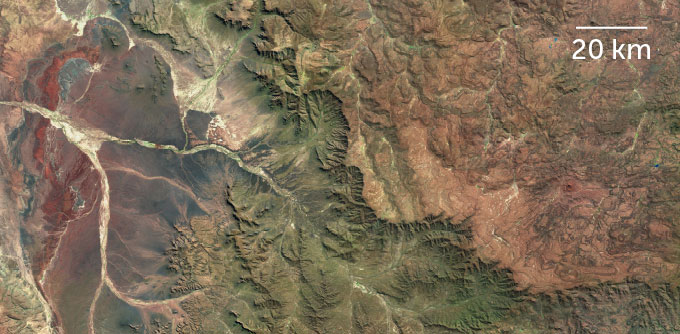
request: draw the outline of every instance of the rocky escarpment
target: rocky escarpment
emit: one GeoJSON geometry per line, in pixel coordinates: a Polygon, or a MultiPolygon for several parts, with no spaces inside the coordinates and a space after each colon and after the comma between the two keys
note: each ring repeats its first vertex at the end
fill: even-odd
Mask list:
{"type": "Polygon", "coordinates": [[[672,332],[677,329],[677,288],[678,149],[677,56],[673,18],[680,13],[672,3],[477,1],[180,1],[146,0],[91,2],[83,12],[79,1],[57,1],[58,8],[39,3],[13,6],[2,18],[1,137],[1,180],[10,201],[0,212],[15,243],[1,245],[0,278],[0,331],[19,332],[61,330],[67,333],[149,332],[166,333],[510,333],[672,332]],[[648,31],[600,33],[597,38],[649,43],[655,46],[652,59],[573,61],[571,40],[586,37],[573,28],[578,24],[649,25],[648,31]],[[54,12],[54,29],[8,15],[23,10],[38,14],[54,12]],[[23,28],[40,31],[35,47],[19,48],[23,28]]]}

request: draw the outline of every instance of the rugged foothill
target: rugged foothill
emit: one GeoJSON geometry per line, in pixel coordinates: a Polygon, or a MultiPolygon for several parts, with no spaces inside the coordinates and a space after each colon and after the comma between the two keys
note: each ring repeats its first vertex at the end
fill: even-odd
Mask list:
{"type": "Polygon", "coordinates": [[[680,183],[679,6],[671,1],[380,0],[36,0],[0,2],[0,333],[18,333],[671,333],[680,329],[679,252],[680,183]],[[571,59],[576,39],[610,41],[651,45],[651,59],[571,59]],[[649,29],[632,31],[581,31],[579,25],[640,25],[649,29]]]}

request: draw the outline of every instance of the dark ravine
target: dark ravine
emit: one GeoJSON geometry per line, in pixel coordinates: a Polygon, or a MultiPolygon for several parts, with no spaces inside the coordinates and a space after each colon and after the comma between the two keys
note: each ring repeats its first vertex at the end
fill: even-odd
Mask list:
{"type": "Polygon", "coordinates": [[[82,1],[6,3],[0,22],[0,186],[0,230],[16,237],[0,237],[0,333],[672,333],[679,330],[678,241],[680,139],[678,135],[677,54],[677,28],[666,19],[680,16],[680,7],[663,1],[624,2],[430,1],[317,0],[171,1],[149,0],[92,1],[80,12],[82,1]],[[648,41],[659,48],[652,61],[571,61],[568,53],[576,23],[612,21],[650,25],[647,31],[621,34],[616,38],[648,41]],[[20,48],[24,29],[36,31],[34,48],[20,48]],[[13,19],[23,12],[46,17],[46,22],[13,19]],[[79,24],[71,32],[63,20],[79,24]]]}

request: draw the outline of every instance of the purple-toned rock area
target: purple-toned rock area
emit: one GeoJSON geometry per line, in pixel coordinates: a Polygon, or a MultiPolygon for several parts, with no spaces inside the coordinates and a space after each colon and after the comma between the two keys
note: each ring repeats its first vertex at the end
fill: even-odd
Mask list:
{"type": "Polygon", "coordinates": [[[680,3],[666,0],[501,0],[0,0],[0,334],[521,334],[680,333],[680,3]]]}

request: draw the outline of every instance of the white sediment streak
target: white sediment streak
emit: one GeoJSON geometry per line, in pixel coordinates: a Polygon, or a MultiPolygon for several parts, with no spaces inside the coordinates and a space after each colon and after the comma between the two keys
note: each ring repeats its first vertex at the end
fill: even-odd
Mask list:
{"type": "MultiPolygon", "coordinates": [[[[78,36],[82,36],[84,32],[84,28],[88,21],[100,17],[110,19],[119,23],[125,32],[128,40],[129,44],[128,50],[132,48],[135,44],[129,32],[127,26],[121,23],[108,9],[106,12],[96,15],[85,15],[80,18],[74,18],[70,17],[61,9],[59,5],[58,0],[55,0],[55,10],[57,14],[61,17],[61,19],[72,24],[76,26],[77,31],[75,35],[78,36]]],[[[83,11],[87,13],[91,12],[91,5],[95,2],[89,2],[87,6],[83,11]]]]}
{"type": "MultiPolygon", "coordinates": [[[[107,175],[96,154],[104,142],[112,142],[124,145],[137,145],[153,149],[170,151],[176,154],[192,154],[208,150],[216,151],[223,154],[236,163],[244,170],[258,176],[268,183],[275,192],[287,198],[299,208],[300,204],[291,192],[281,187],[260,167],[247,165],[236,153],[222,146],[210,144],[198,146],[187,150],[182,150],[170,145],[159,145],[147,141],[122,139],[108,134],[100,130],[76,126],[69,117],[60,112],[47,109],[32,103],[24,102],[0,101],[0,105],[10,106],[20,108],[29,112],[38,114],[50,120],[51,125],[62,130],[68,141],[74,145],[89,158],[93,166],[100,176],[101,198],[99,209],[99,234],[101,267],[100,271],[101,279],[89,308],[89,315],[88,322],[89,332],[94,334],[94,318],[97,300],[106,286],[117,298],[133,306],[144,306],[167,305],[168,303],[179,302],[201,291],[200,290],[178,297],[156,301],[142,300],[130,297],[119,291],[108,275],[106,249],[108,238],[108,229],[110,217],[110,190],[107,175]]],[[[51,312],[47,301],[40,299],[43,303],[50,321],[51,321],[51,312]]]]}

